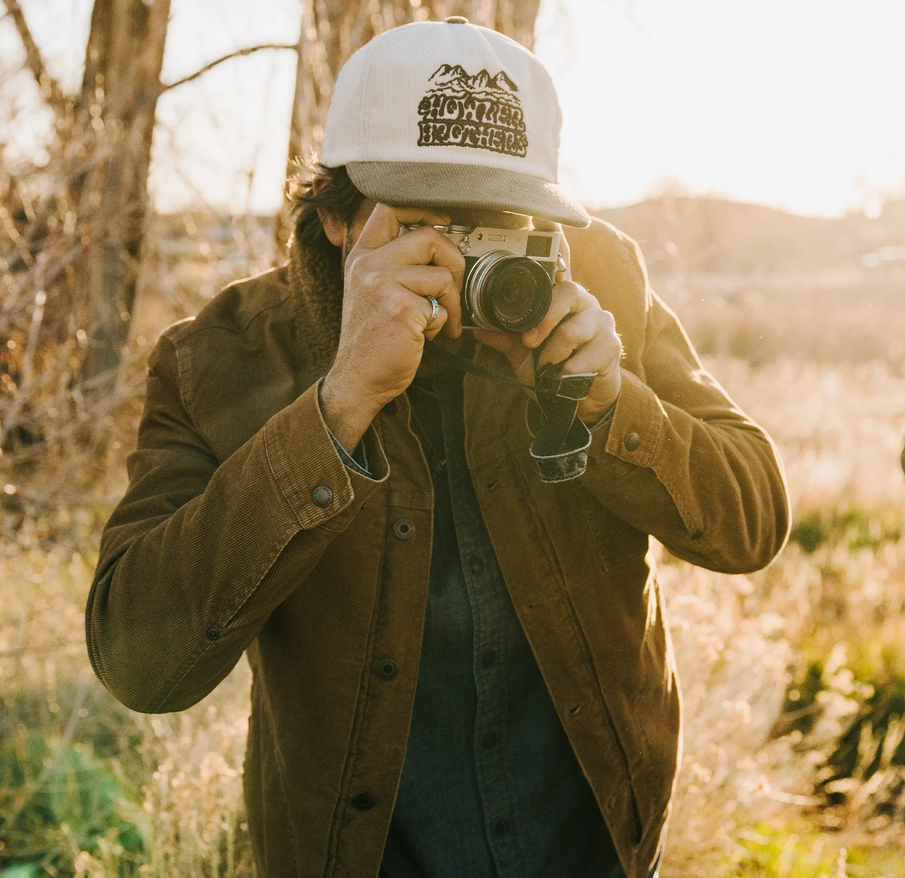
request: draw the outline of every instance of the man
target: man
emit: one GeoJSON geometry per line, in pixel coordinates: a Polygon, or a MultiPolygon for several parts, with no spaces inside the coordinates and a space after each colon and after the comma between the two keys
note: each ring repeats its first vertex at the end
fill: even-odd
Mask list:
{"type": "Polygon", "coordinates": [[[289,266],[229,287],[198,316],[166,330],[151,356],[147,401],[126,495],[108,523],[87,614],[88,646],[97,674],[124,703],[142,712],[183,710],[209,693],[247,650],[254,677],[245,784],[249,824],[260,873],[267,876],[594,876],[642,878],[657,872],[679,757],[680,710],[674,662],[648,543],[651,534],[682,558],[713,569],[743,573],[768,564],[787,537],[788,512],[782,472],[772,444],[701,367],[676,319],[649,288],[637,246],[614,229],[589,217],[555,187],[560,115],[551,80],[534,56],[499,34],[453,19],[401,27],[375,39],[349,60],[339,79],[327,123],[322,165],[303,194],[289,266]],[[556,230],[568,224],[547,316],[527,332],[464,329],[460,294],[473,235],[515,240],[523,229],[556,230]]]}

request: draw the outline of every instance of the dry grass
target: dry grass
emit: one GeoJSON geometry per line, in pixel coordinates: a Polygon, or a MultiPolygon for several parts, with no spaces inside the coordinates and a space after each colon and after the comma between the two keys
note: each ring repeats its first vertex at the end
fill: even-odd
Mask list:
{"type": "Polygon", "coordinates": [[[902,735],[867,728],[849,794],[837,809],[826,809],[815,785],[841,738],[872,694],[872,685],[901,677],[905,667],[905,543],[902,539],[905,484],[899,462],[905,428],[905,409],[894,403],[905,399],[905,377],[899,364],[875,361],[861,364],[817,363],[788,356],[762,366],[724,356],[706,361],[736,400],[772,433],[785,461],[797,520],[796,539],[769,569],[748,577],[724,577],[665,560],[662,576],[667,594],[687,708],[686,749],[665,873],[670,876],[781,875],[905,875],[905,841],[892,816],[899,808],[901,768],[889,764],[902,735]],[[777,739],[772,735],[793,674],[798,678],[815,655],[822,661],[823,688],[810,710],[815,721],[805,736],[796,731],[777,739]],[[868,781],[864,770],[883,745],[887,753],[868,781]]]}

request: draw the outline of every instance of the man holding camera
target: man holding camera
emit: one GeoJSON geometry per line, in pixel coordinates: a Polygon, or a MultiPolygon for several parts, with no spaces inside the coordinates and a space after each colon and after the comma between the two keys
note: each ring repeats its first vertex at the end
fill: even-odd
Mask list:
{"type": "Polygon", "coordinates": [[[88,647],[98,675],[125,704],[144,712],[182,710],[210,692],[247,650],[254,677],[245,784],[250,832],[262,876],[461,876],[650,876],[658,871],[680,750],[680,706],[670,641],[648,544],[651,534],[681,558],[709,568],[740,573],[767,565],[785,540],[789,515],[781,467],[769,438],[738,409],[699,363],[674,315],[650,290],[636,245],[609,225],[593,222],[556,187],[560,113],[550,77],[532,54],[496,33],[453,19],[401,27],[376,38],[350,59],[336,84],[320,167],[302,191],[289,265],[229,287],[196,318],[167,329],[151,357],[147,401],[126,495],[108,524],[87,614],[88,647]]]}

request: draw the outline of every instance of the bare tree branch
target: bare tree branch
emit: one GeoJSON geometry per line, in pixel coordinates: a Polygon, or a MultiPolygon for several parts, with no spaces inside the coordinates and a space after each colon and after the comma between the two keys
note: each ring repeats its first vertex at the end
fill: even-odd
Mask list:
{"type": "Polygon", "coordinates": [[[50,104],[54,107],[62,107],[67,101],[65,94],[48,70],[17,0],[2,0],[7,11],[7,15],[12,18],[26,54],[26,63],[42,93],[50,104]]]}
{"type": "MultiPolygon", "coordinates": [[[[36,290],[25,355],[22,368],[22,385],[27,387],[33,379],[35,354],[38,346],[40,329],[44,318],[47,295],[44,285],[44,267],[47,260],[47,254],[41,254],[36,264],[35,279],[36,290]]],[[[28,400],[28,394],[21,392],[16,394],[0,428],[0,447],[6,438],[28,400]]]]}
{"type": "MultiPolygon", "coordinates": [[[[234,58],[246,56],[262,50],[290,50],[297,51],[297,44],[263,44],[234,51],[207,64],[193,73],[174,82],[160,85],[161,93],[165,92],[196,79],[222,63],[234,58]]],[[[3,0],[3,2],[10,2],[10,0],[3,0]]]]}

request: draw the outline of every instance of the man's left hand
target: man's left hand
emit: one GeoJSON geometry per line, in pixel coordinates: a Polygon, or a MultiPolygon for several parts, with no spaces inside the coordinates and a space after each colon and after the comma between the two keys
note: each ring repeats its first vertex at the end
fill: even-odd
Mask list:
{"type": "MultiPolygon", "coordinates": [[[[560,250],[565,263],[564,269],[558,272],[550,308],[542,323],[523,334],[482,330],[474,332],[476,339],[506,355],[520,382],[533,385],[535,368],[534,351],[541,348],[537,363],[538,368],[550,363],[561,364],[561,374],[598,373],[587,396],[578,406],[578,416],[588,425],[595,423],[617,399],[621,386],[620,364],[622,345],[616,331],[614,319],[586,289],[571,279],[568,246],[563,236],[560,250]]],[[[559,228],[552,224],[542,224],[546,228],[559,228]]],[[[543,227],[540,221],[535,221],[535,228],[543,227]]]]}

